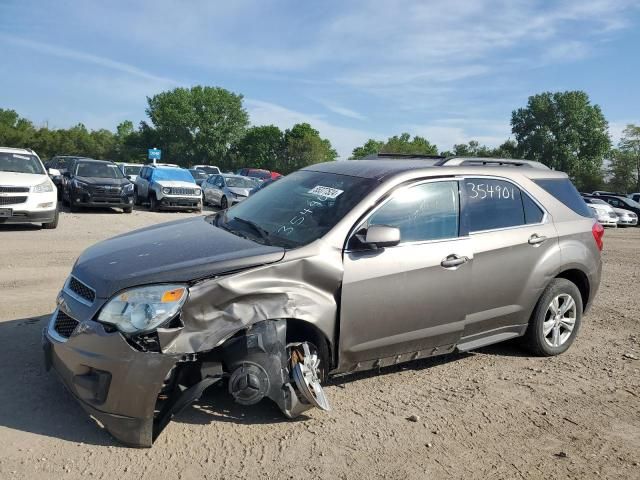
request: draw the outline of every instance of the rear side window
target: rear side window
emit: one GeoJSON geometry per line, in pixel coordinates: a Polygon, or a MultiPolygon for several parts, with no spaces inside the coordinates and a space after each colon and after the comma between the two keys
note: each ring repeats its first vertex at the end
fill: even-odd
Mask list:
{"type": "Polygon", "coordinates": [[[575,187],[567,177],[562,179],[542,179],[534,180],[534,182],[569,208],[579,215],[586,217],[593,217],[591,212],[575,187]]]}
{"type": "MultiPolygon", "coordinates": [[[[525,210],[523,206],[522,194],[519,188],[512,183],[500,180],[480,178],[469,178],[464,181],[467,204],[465,210],[465,215],[470,232],[497,229],[518,226],[527,223],[525,219],[525,210]]],[[[531,216],[535,217],[535,213],[531,212],[531,216]]],[[[539,208],[534,203],[533,207],[539,208]]]]}

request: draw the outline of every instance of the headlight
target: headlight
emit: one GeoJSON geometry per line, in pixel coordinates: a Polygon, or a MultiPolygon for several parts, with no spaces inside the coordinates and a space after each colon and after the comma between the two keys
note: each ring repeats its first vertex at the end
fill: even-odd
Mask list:
{"type": "Polygon", "coordinates": [[[154,330],[165,322],[171,319],[177,314],[187,298],[188,293],[186,285],[157,285],[153,286],[140,287],[127,290],[113,297],[99,313],[98,321],[114,325],[121,331],[127,333],[140,333],[154,330]]]}
{"type": "Polygon", "coordinates": [[[171,189],[167,187],[163,187],[162,189],[162,193],[165,194],[169,194],[171,193],[171,189]]]}
{"type": "Polygon", "coordinates": [[[88,186],[88,184],[79,181],[74,179],[73,182],[72,181],[74,187],[78,189],[86,189],[88,186]]]}
{"type": "Polygon", "coordinates": [[[127,184],[123,187],[124,192],[132,192],[134,189],[134,185],[131,183],[127,184]]]}
{"type": "Polygon", "coordinates": [[[42,183],[32,187],[32,192],[35,193],[42,193],[51,192],[53,191],[53,187],[49,181],[44,181],[42,183]]]}
{"type": "Polygon", "coordinates": [[[201,195],[201,191],[202,193],[201,189],[197,188],[195,190],[195,195],[201,195]]]}

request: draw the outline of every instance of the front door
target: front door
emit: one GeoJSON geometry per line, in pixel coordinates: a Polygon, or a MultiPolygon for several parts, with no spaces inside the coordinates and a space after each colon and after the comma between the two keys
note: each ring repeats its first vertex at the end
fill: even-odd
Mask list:
{"type": "Polygon", "coordinates": [[[356,229],[358,234],[371,225],[388,225],[400,228],[401,240],[397,246],[374,250],[357,247],[357,242],[351,241],[344,255],[344,271],[341,298],[340,333],[340,370],[345,370],[358,363],[400,355],[406,361],[413,352],[430,353],[437,347],[454,344],[460,337],[464,324],[466,302],[460,299],[467,289],[473,256],[469,238],[461,235],[459,218],[460,204],[459,182],[455,180],[440,180],[420,183],[398,189],[356,229]]]}

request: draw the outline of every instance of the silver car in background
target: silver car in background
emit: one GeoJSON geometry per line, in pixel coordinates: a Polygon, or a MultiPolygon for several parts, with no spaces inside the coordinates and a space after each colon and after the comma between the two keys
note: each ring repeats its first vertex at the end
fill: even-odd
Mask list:
{"type": "Polygon", "coordinates": [[[225,209],[242,201],[248,197],[251,191],[255,186],[255,182],[251,179],[243,176],[230,174],[223,174],[219,175],[212,175],[201,184],[203,192],[204,203],[225,209]]]}
{"type": "Polygon", "coordinates": [[[613,207],[603,200],[591,195],[583,195],[583,199],[585,202],[593,212],[594,216],[599,223],[606,227],[617,227],[618,225],[619,219],[617,214],[613,207]]]}

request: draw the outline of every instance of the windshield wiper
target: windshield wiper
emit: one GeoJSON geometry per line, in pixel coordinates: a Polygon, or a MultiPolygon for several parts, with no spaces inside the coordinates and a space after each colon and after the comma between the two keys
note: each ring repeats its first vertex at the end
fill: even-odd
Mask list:
{"type": "Polygon", "coordinates": [[[255,223],[255,222],[238,217],[234,217],[233,220],[248,226],[252,228],[256,232],[257,232],[266,245],[272,245],[272,244],[269,238],[269,232],[255,223]]]}

